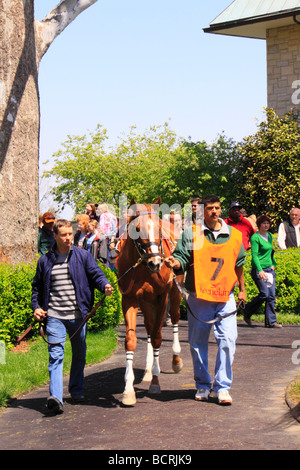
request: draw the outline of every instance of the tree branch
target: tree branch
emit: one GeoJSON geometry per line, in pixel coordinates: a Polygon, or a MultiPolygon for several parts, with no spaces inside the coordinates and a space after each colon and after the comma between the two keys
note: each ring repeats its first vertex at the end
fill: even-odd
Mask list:
{"type": "Polygon", "coordinates": [[[93,4],[97,2],[97,0],[62,0],[58,5],[47,14],[43,20],[39,21],[35,21],[37,38],[38,38],[39,49],[39,60],[42,58],[55,38],[82,12],[93,4]]]}

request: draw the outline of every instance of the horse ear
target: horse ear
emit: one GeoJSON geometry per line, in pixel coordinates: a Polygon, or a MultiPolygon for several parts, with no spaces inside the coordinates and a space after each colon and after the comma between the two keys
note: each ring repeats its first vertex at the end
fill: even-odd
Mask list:
{"type": "Polygon", "coordinates": [[[152,204],[155,205],[160,205],[161,203],[161,198],[159,195],[159,198],[152,204]]]}
{"type": "Polygon", "coordinates": [[[137,204],[136,203],[134,198],[132,198],[130,202],[130,206],[137,204]]]}

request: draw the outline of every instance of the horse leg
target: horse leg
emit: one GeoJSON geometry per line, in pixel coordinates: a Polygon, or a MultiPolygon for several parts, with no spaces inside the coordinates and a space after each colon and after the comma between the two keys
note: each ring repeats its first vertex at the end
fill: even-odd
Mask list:
{"type": "Polygon", "coordinates": [[[162,296],[155,307],[153,305],[152,319],[153,317],[153,326],[151,334],[151,341],[153,349],[153,359],[152,374],[152,378],[149,390],[149,393],[154,394],[159,394],[161,391],[159,381],[160,368],[159,361],[159,352],[162,340],[162,334],[161,334],[168,302],[168,294],[162,296]]]}
{"type": "MultiPolygon", "coordinates": [[[[180,356],[181,350],[179,339],[179,329],[180,307],[181,295],[174,281],[169,295],[170,299],[170,314],[172,322],[173,328],[173,341],[172,348],[173,352],[172,363],[172,368],[175,373],[179,373],[183,366],[183,362],[180,356]]],[[[181,286],[183,281],[183,276],[178,276],[178,281],[181,286]]]]}
{"type": "Polygon", "coordinates": [[[152,374],[152,378],[151,383],[149,389],[149,393],[152,394],[157,394],[161,393],[161,390],[159,382],[160,367],[159,364],[159,348],[153,348],[153,359],[152,374]]]}
{"type": "Polygon", "coordinates": [[[153,350],[151,342],[151,335],[148,335],[147,340],[147,346],[146,361],[146,365],[143,381],[149,382],[152,380],[152,376],[153,356],[153,350]]]}
{"type": "MultiPolygon", "coordinates": [[[[160,329],[157,322],[157,317],[155,309],[153,305],[140,298],[140,306],[144,316],[144,322],[146,330],[148,335],[147,350],[146,369],[143,381],[151,381],[149,388],[149,393],[160,393],[160,387],[158,378],[160,373],[159,360],[159,349],[161,342],[161,334],[160,336],[160,340],[156,338],[157,334],[157,331],[161,331],[163,319],[159,321],[160,329]]],[[[157,313],[161,310],[157,309],[157,313]]]]}
{"type": "Polygon", "coordinates": [[[173,340],[172,349],[173,353],[172,362],[172,368],[175,373],[179,373],[181,370],[183,366],[183,362],[180,356],[181,350],[181,348],[179,340],[179,334],[178,327],[179,329],[178,322],[177,324],[173,324],[173,340]]]}
{"type": "Polygon", "coordinates": [[[153,361],[153,353],[154,355],[151,339],[151,335],[153,328],[153,308],[151,304],[147,303],[142,299],[139,299],[139,303],[144,317],[144,323],[147,333],[147,340],[146,363],[145,371],[143,381],[147,382],[151,382],[153,377],[152,375],[153,361]]]}
{"type": "Polygon", "coordinates": [[[138,309],[137,306],[132,306],[126,307],[126,303],[123,299],[123,311],[126,312],[124,316],[125,317],[126,329],[125,345],[126,355],[125,387],[123,392],[122,401],[123,405],[131,406],[136,403],[136,398],[134,388],[134,382],[133,359],[137,341],[135,330],[136,330],[136,318],[138,309]]]}
{"type": "Polygon", "coordinates": [[[134,352],[132,351],[126,351],[126,361],[125,384],[125,388],[123,392],[122,401],[123,405],[131,406],[135,404],[136,402],[136,398],[133,384],[134,382],[134,377],[135,379],[133,368],[133,362],[134,352]]]}

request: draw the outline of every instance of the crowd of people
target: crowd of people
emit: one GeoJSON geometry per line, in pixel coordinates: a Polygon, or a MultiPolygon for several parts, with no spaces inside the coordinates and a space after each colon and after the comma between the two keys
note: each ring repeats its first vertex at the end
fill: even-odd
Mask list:
{"type": "MultiPolygon", "coordinates": [[[[113,270],[115,270],[116,253],[115,246],[115,240],[117,239],[119,230],[118,223],[118,219],[113,213],[108,210],[108,206],[104,203],[100,204],[87,203],[85,214],[78,214],[76,217],[77,229],[75,233],[73,242],[74,246],[85,249],[91,253],[95,259],[106,265],[113,270]]],[[[54,213],[47,212],[40,216],[40,222],[38,238],[38,252],[41,256],[54,246],[55,242],[53,231],[53,227],[55,220],[54,213]]]]}
{"type": "MultiPolygon", "coordinates": [[[[194,198],[191,202],[191,222],[184,226],[179,212],[173,211],[165,218],[172,223],[170,234],[174,244],[173,253],[164,262],[177,273],[186,273],[183,295],[187,305],[189,325],[189,340],[193,363],[197,401],[207,401],[212,398],[222,405],[229,405],[233,402],[229,392],[232,381],[232,369],[237,333],[237,326],[234,314],[239,306],[244,304],[244,320],[248,326],[252,326],[251,316],[265,303],[265,326],[269,328],[283,327],[277,321],[275,309],[275,284],[276,274],[272,235],[269,230],[271,220],[265,215],[248,217],[242,205],[236,201],[230,205],[228,218],[221,219],[221,204],[219,198],[214,195],[204,198],[194,198]],[[251,276],[258,289],[258,294],[247,303],[243,268],[245,264],[247,250],[251,256],[251,276]],[[208,372],[208,340],[212,324],[218,347],[215,371],[213,381],[208,372]],[[237,306],[234,295],[234,288],[237,284],[239,290],[237,306]]],[[[73,238],[73,227],[69,221],[62,219],[56,220],[53,213],[47,212],[41,216],[38,239],[38,251],[40,255],[32,290],[32,302],[35,320],[41,321],[47,316],[47,336],[54,344],[49,346],[50,395],[46,405],[57,414],[63,412],[62,383],[62,366],[66,333],[74,332],[93,304],[93,294],[95,287],[106,295],[111,295],[114,290],[96,261],[99,260],[111,269],[115,269],[116,251],[115,244],[120,232],[119,221],[105,203],[97,205],[88,202],[85,214],[77,214],[77,230],[73,238]]],[[[86,326],[72,341],[72,362],[69,386],[70,393],[74,400],[83,400],[83,374],[86,350],[85,338],[86,326]]],[[[293,207],[286,221],[280,224],[278,232],[278,244],[281,249],[300,246],[300,209],[293,207]]]]}

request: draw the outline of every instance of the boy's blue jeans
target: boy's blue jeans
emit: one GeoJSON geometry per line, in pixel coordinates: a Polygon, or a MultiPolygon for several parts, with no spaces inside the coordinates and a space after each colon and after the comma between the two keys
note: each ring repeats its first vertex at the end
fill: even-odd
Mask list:
{"type": "Polygon", "coordinates": [[[189,305],[193,315],[188,311],[189,333],[189,340],[194,370],[194,378],[197,389],[204,388],[210,390],[212,385],[213,390],[217,392],[230,389],[232,382],[232,367],[235,351],[235,344],[237,337],[237,323],[235,314],[213,324],[214,333],[218,346],[218,351],[215,366],[215,375],[213,383],[210,375],[208,371],[208,342],[212,324],[201,323],[197,318],[201,320],[208,321],[236,310],[236,305],[233,293],[231,293],[229,301],[225,303],[210,302],[189,296],[189,305]]]}
{"type": "MultiPolygon", "coordinates": [[[[48,345],[49,357],[49,367],[48,367],[50,379],[49,389],[50,395],[55,397],[63,404],[63,367],[64,349],[66,336],[67,332],[71,336],[79,327],[83,320],[82,318],[73,320],[62,320],[52,317],[48,317],[46,327],[47,337],[48,341],[53,343],[62,342],[57,345],[48,345]]],[[[71,341],[72,351],[72,361],[70,373],[69,388],[69,393],[73,396],[79,396],[83,394],[84,371],[86,356],[86,323],[71,341]]]]}

